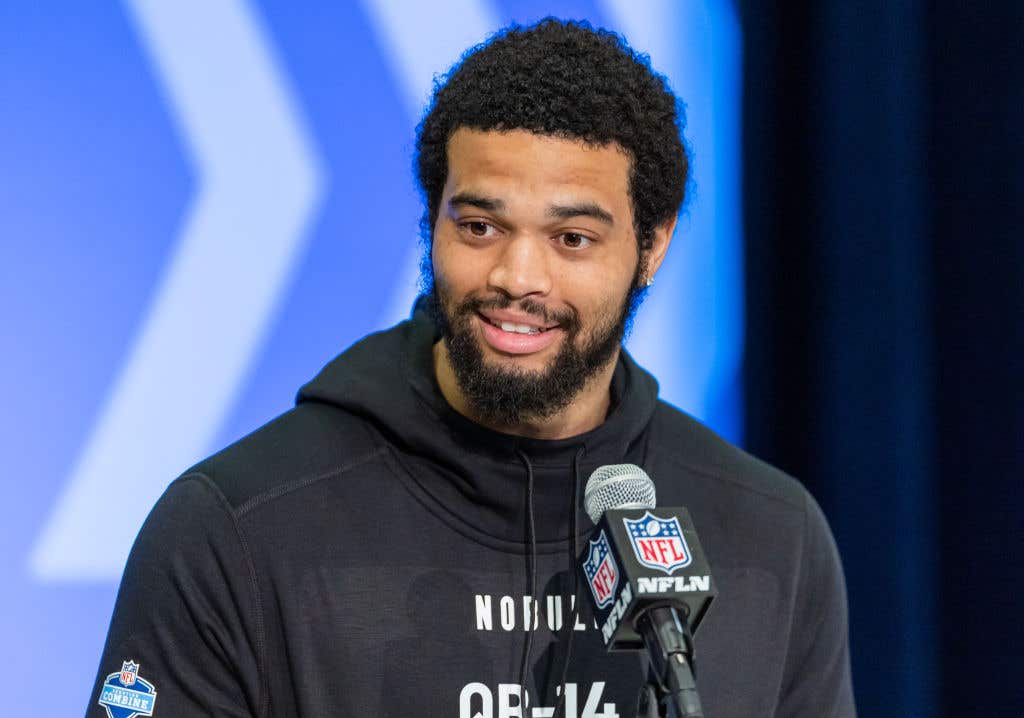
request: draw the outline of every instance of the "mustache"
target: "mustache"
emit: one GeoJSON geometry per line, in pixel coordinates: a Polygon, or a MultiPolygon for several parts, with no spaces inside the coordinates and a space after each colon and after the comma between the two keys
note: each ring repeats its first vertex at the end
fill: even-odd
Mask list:
{"type": "Polygon", "coordinates": [[[570,308],[558,310],[547,307],[543,304],[529,298],[513,301],[511,297],[500,295],[488,298],[483,298],[471,296],[462,301],[456,309],[456,315],[463,316],[489,309],[502,310],[515,306],[515,310],[539,318],[546,324],[558,324],[564,329],[571,332],[579,328],[579,320],[576,311],[570,308]]]}

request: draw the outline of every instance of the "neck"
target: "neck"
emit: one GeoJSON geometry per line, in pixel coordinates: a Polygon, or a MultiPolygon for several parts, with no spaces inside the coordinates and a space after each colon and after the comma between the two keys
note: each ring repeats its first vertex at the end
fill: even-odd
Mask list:
{"type": "Polygon", "coordinates": [[[498,432],[529,438],[551,440],[570,438],[591,431],[604,422],[610,407],[610,386],[618,356],[618,351],[610,362],[589,380],[566,407],[552,415],[541,418],[527,417],[515,424],[499,424],[477,414],[461,390],[450,362],[445,341],[437,341],[433,348],[434,370],[439,387],[444,398],[453,409],[475,423],[498,432]]]}

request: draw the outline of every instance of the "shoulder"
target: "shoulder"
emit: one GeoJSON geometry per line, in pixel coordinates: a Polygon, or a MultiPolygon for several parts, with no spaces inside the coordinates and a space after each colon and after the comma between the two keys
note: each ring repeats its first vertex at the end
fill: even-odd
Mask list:
{"type": "Polygon", "coordinates": [[[836,572],[839,564],[834,542],[825,515],[813,497],[797,479],[734,445],[692,417],[660,401],[652,422],[647,455],[658,489],[659,504],[687,506],[690,510],[705,542],[737,565],[757,565],[779,576],[820,576],[836,572]]]}
{"type": "Polygon", "coordinates": [[[722,437],[693,417],[663,401],[659,401],[651,425],[651,440],[649,451],[660,461],[671,462],[698,480],[719,484],[722,490],[754,494],[767,500],[780,502],[800,511],[805,509],[809,495],[801,483],[781,470],[754,456],[722,437]]]}
{"type": "Polygon", "coordinates": [[[197,479],[218,494],[227,507],[234,512],[322,478],[341,475],[379,457],[385,449],[385,441],[367,420],[338,408],[308,401],[299,405],[187,470],[180,479],[197,479]]]}
{"type": "Polygon", "coordinates": [[[846,590],[841,563],[831,531],[819,505],[799,481],[780,470],[740,449],[690,416],[661,401],[652,420],[648,459],[657,480],[659,504],[663,503],[688,507],[720,592],[705,629],[711,636],[745,639],[763,632],[765,621],[751,623],[752,617],[771,615],[784,660],[778,715],[853,715],[848,653],[846,590]]]}
{"type": "Polygon", "coordinates": [[[185,471],[168,486],[149,514],[134,543],[124,581],[130,581],[138,574],[144,586],[151,576],[180,570],[182,575],[215,577],[240,572],[241,580],[249,581],[253,570],[250,565],[261,524],[248,519],[251,509],[288,496],[294,497],[312,512],[318,501],[302,488],[325,485],[333,478],[345,478],[383,455],[387,445],[368,421],[337,408],[310,402],[301,404],[185,471]]]}

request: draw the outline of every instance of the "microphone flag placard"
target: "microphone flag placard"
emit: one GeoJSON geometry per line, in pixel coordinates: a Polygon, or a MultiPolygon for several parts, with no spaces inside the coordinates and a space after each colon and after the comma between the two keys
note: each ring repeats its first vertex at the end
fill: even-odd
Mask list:
{"type": "Polygon", "coordinates": [[[671,603],[680,606],[687,619],[691,632],[694,634],[718,592],[688,511],[682,507],[662,507],[653,509],[607,509],[597,524],[588,546],[579,558],[579,567],[589,586],[594,615],[604,643],[609,650],[640,650],[644,642],[632,623],[639,613],[654,605],[671,603]]]}

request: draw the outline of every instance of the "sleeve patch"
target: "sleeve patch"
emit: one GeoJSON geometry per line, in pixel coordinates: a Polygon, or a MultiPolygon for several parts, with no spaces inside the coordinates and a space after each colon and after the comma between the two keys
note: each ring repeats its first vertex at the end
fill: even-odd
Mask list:
{"type": "Polygon", "coordinates": [[[130,659],[124,662],[120,671],[109,674],[103,682],[98,703],[105,708],[108,718],[134,718],[138,716],[152,716],[157,692],[154,685],[139,675],[139,664],[130,659]]]}

